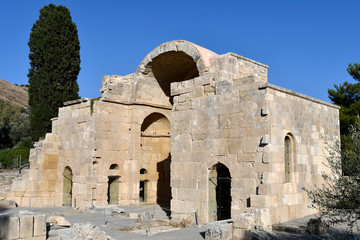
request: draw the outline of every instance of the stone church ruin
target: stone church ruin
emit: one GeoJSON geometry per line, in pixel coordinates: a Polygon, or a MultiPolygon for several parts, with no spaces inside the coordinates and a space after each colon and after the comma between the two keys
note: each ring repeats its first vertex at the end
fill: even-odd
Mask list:
{"type": "Polygon", "coordinates": [[[267,83],[268,66],[233,53],[220,55],[189,42],[180,40],[165,43],[157,47],[144,58],[135,73],[125,76],[104,76],[102,82],[101,97],[97,99],[83,99],[66,102],[52,122],[52,131],[31,150],[30,169],[23,172],[22,180],[14,180],[11,191],[5,197],[16,201],[21,206],[27,206],[30,200],[32,206],[54,205],[75,206],[88,209],[93,205],[157,204],[171,210],[171,219],[180,221],[187,217],[185,213],[198,211],[199,222],[203,223],[233,218],[235,228],[241,229],[256,224],[265,227],[314,213],[313,209],[308,208],[309,201],[303,188],[321,184],[321,171],[325,171],[322,135],[332,139],[339,139],[339,124],[338,107],[331,104],[267,83]]]}

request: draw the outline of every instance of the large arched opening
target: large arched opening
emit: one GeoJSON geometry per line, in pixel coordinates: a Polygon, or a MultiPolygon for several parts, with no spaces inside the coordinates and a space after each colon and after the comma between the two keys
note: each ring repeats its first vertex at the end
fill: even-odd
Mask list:
{"type": "Polygon", "coordinates": [[[152,69],[154,76],[157,80],[160,86],[163,90],[166,96],[170,97],[170,84],[173,82],[179,82],[191,79],[199,76],[199,72],[197,68],[196,62],[190,56],[183,52],[169,51],[171,52],[166,52],[154,58],[152,64],[152,69]]]}
{"type": "Polygon", "coordinates": [[[170,150],[171,145],[170,142],[170,122],[165,116],[159,113],[152,113],[145,118],[141,126],[141,159],[139,172],[140,176],[139,197],[139,201],[150,203],[157,203],[164,207],[169,207],[171,198],[170,177],[170,165],[171,161],[170,150]]]}
{"type": "Polygon", "coordinates": [[[208,73],[208,69],[211,65],[211,60],[219,56],[216,53],[187,41],[181,40],[177,40],[162,44],[149,53],[140,64],[137,70],[137,73],[141,73],[145,75],[152,76],[156,79],[165,95],[169,97],[170,102],[172,105],[173,101],[171,94],[171,83],[184,81],[198,77],[208,73]]]}
{"type": "Polygon", "coordinates": [[[228,168],[224,164],[218,163],[211,167],[209,175],[209,198],[208,202],[209,210],[209,221],[217,221],[231,218],[231,204],[232,200],[231,195],[231,176],[228,168]]]}
{"type": "Polygon", "coordinates": [[[63,176],[63,206],[71,207],[72,205],[72,188],[73,182],[72,178],[73,176],[72,171],[70,167],[66,166],[64,169],[63,176]]]}

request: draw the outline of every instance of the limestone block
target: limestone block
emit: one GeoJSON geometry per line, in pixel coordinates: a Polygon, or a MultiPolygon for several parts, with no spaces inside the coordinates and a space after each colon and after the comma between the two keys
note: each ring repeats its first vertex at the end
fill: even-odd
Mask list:
{"type": "Polygon", "coordinates": [[[197,86],[196,88],[195,86],[195,91],[193,93],[193,98],[196,98],[203,97],[205,93],[204,91],[204,87],[202,86],[197,86]]]}
{"type": "Polygon", "coordinates": [[[252,153],[256,152],[257,148],[258,148],[259,144],[260,143],[259,138],[255,137],[244,137],[244,141],[243,139],[244,144],[243,149],[244,153],[252,153]]]}
{"type": "Polygon", "coordinates": [[[46,154],[44,157],[44,161],[43,168],[46,169],[56,169],[57,167],[58,155],[56,154],[46,154]]]}
{"type": "Polygon", "coordinates": [[[33,228],[34,224],[33,219],[33,215],[19,215],[20,223],[20,238],[31,238],[33,235],[33,228]]]}
{"type": "Polygon", "coordinates": [[[269,229],[271,228],[270,213],[270,209],[268,208],[248,208],[247,211],[253,213],[255,217],[255,224],[262,227],[262,228],[270,230],[269,229]]]}
{"type": "Polygon", "coordinates": [[[227,240],[233,239],[232,232],[233,228],[233,224],[232,221],[228,220],[222,220],[224,221],[210,222],[206,224],[205,235],[205,239],[208,240],[215,240],[220,239],[224,240],[229,239],[227,240]]]}
{"type": "Polygon", "coordinates": [[[46,221],[53,225],[64,226],[70,226],[71,224],[64,218],[60,216],[51,216],[49,217],[48,217],[46,221]]]}
{"type": "Polygon", "coordinates": [[[255,208],[267,208],[277,206],[277,202],[275,198],[273,196],[259,195],[252,195],[251,198],[251,206],[255,208]]]}
{"type": "Polygon", "coordinates": [[[19,216],[17,215],[3,215],[1,216],[0,217],[0,238],[3,239],[18,239],[20,235],[20,231],[19,216]]]}
{"type": "Polygon", "coordinates": [[[263,175],[263,182],[266,183],[283,183],[283,174],[280,172],[264,172],[263,175]]]}
{"type": "Polygon", "coordinates": [[[205,85],[204,88],[204,92],[206,96],[213,96],[215,93],[215,86],[211,84],[207,85],[205,85]]]}
{"type": "Polygon", "coordinates": [[[256,173],[254,172],[253,165],[250,163],[245,163],[240,165],[238,165],[236,171],[236,175],[242,178],[253,178],[257,177],[256,173]]]}
{"type": "Polygon", "coordinates": [[[41,236],[45,236],[46,238],[46,219],[45,215],[34,215],[34,221],[33,236],[36,237],[41,236]]]}
{"type": "Polygon", "coordinates": [[[255,160],[255,154],[253,153],[240,153],[238,154],[237,155],[237,159],[238,163],[250,162],[254,162],[255,160]]]}
{"type": "Polygon", "coordinates": [[[233,153],[235,154],[242,153],[243,151],[243,147],[244,143],[242,139],[243,138],[232,138],[230,139],[229,140],[229,153],[233,153]]]}
{"type": "Polygon", "coordinates": [[[215,87],[215,89],[216,95],[220,95],[224,93],[231,92],[232,92],[233,88],[233,81],[229,80],[224,80],[226,81],[216,82],[215,87]]]}
{"type": "Polygon", "coordinates": [[[17,207],[16,202],[13,200],[0,200],[0,209],[3,208],[13,208],[17,207]]]}
{"type": "Polygon", "coordinates": [[[271,184],[261,184],[259,185],[259,189],[258,191],[259,195],[263,195],[278,194],[282,194],[282,184],[275,184],[269,183],[271,184]]]}
{"type": "Polygon", "coordinates": [[[194,78],[194,85],[197,86],[201,86],[209,84],[212,82],[212,78],[211,75],[205,75],[200,77],[194,78]]]}
{"type": "Polygon", "coordinates": [[[244,190],[251,190],[251,192],[255,191],[256,187],[256,180],[253,178],[239,178],[238,183],[239,184],[234,185],[244,190]]]}
{"type": "Polygon", "coordinates": [[[249,237],[248,230],[236,228],[234,228],[233,232],[234,236],[233,234],[233,240],[245,240],[249,239],[249,237]]]}
{"type": "Polygon", "coordinates": [[[284,183],[283,186],[283,193],[285,194],[294,193],[296,190],[296,185],[298,184],[294,183],[284,183]]]}
{"type": "Polygon", "coordinates": [[[235,228],[246,229],[250,229],[254,226],[255,222],[255,215],[252,213],[242,213],[244,214],[237,215],[233,217],[234,227],[235,228]]]}
{"type": "MultiPolygon", "coordinates": [[[[194,92],[195,88],[192,84],[187,84],[187,81],[182,81],[184,82],[173,82],[178,85],[173,89],[171,89],[171,96],[181,95],[182,94],[194,92]]],[[[173,83],[170,84],[173,85],[173,83]]]]}
{"type": "Polygon", "coordinates": [[[174,188],[180,188],[181,186],[181,180],[180,178],[176,178],[172,177],[171,180],[171,187],[174,188]]]}

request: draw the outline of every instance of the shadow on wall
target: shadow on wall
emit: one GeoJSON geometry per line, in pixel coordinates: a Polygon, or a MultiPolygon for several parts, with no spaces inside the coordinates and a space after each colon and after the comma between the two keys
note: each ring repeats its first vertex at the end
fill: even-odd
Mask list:
{"type": "Polygon", "coordinates": [[[169,218],[170,215],[170,211],[165,209],[170,209],[170,203],[172,196],[171,197],[170,176],[170,171],[171,155],[169,154],[167,158],[157,163],[158,180],[157,183],[157,202],[163,209],[166,213],[169,218]]]}

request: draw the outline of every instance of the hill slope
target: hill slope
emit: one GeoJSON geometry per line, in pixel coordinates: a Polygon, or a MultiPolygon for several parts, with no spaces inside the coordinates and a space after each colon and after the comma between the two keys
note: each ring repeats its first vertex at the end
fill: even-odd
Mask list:
{"type": "Polygon", "coordinates": [[[4,102],[9,104],[19,106],[28,109],[28,96],[27,87],[23,86],[18,86],[1,79],[0,80],[0,101],[4,101],[4,102]]]}

